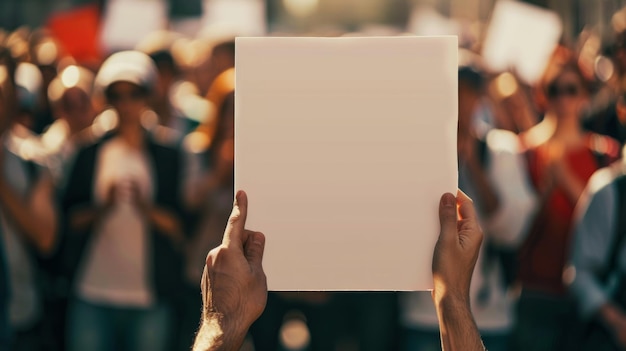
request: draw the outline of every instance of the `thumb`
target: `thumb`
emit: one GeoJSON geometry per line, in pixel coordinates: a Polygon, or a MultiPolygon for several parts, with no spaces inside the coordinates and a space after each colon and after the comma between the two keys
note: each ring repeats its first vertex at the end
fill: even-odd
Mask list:
{"type": "Polygon", "coordinates": [[[450,193],[445,193],[440,200],[439,212],[440,226],[440,239],[448,240],[456,238],[458,234],[457,227],[457,215],[456,198],[450,193]]]}
{"type": "Polygon", "coordinates": [[[248,237],[245,247],[245,256],[250,265],[254,267],[261,268],[264,251],[265,243],[265,237],[263,233],[259,232],[251,232],[248,237]]]}

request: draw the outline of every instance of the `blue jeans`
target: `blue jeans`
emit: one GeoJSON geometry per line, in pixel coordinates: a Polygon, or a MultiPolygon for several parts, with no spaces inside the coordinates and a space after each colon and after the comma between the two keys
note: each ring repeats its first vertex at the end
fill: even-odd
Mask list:
{"type": "Polygon", "coordinates": [[[165,304],[161,303],[149,308],[129,308],[95,304],[78,299],[70,304],[68,316],[68,339],[66,343],[69,351],[111,351],[115,350],[134,351],[165,351],[171,349],[170,345],[173,326],[171,309],[165,304]]]}
{"type": "MultiPolygon", "coordinates": [[[[411,329],[405,331],[404,344],[403,351],[441,351],[441,344],[439,331],[431,331],[411,329]]],[[[487,350],[492,351],[508,351],[509,338],[508,334],[490,334],[482,333],[481,337],[487,350]]]]}

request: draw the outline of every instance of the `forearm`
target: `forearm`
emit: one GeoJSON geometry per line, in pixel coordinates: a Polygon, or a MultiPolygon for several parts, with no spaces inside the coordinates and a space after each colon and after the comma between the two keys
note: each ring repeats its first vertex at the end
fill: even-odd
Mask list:
{"type": "Polygon", "coordinates": [[[145,209],[148,220],[155,229],[171,238],[176,245],[184,245],[184,238],[182,225],[176,215],[166,209],[156,206],[150,206],[149,208],[145,209]]]}
{"type": "Polygon", "coordinates": [[[485,349],[471,312],[469,304],[466,299],[449,296],[439,298],[435,298],[435,308],[436,306],[439,321],[442,345],[443,351],[455,351],[459,350],[476,351],[484,351],[485,349]]]}
{"type": "Polygon", "coordinates": [[[30,242],[39,250],[44,253],[48,252],[53,245],[56,228],[56,220],[54,211],[50,209],[45,210],[40,213],[36,213],[30,203],[19,197],[10,186],[0,179],[0,205],[7,216],[24,236],[30,242]]]}
{"type": "Polygon", "coordinates": [[[194,343],[193,351],[238,351],[243,343],[247,331],[237,331],[236,328],[228,328],[222,317],[217,315],[214,315],[209,317],[204,318],[201,324],[194,343]]]}
{"type": "Polygon", "coordinates": [[[69,225],[71,230],[79,232],[87,230],[93,226],[96,222],[100,221],[106,211],[106,209],[93,206],[89,206],[72,210],[69,215],[69,225]]]}

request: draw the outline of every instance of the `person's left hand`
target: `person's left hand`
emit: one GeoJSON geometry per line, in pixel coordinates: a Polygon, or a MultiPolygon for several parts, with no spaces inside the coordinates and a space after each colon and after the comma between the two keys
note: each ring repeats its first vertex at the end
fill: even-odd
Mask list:
{"type": "Polygon", "coordinates": [[[471,279],[480,249],[483,237],[483,232],[479,225],[473,202],[469,197],[459,190],[456,198],[451,194],[447,193],[442,196],[439,207],[440,233],[433,256],[432,269],[434,281],[433,298],[437,301],[445,297],[450,297],[469,304],[469,294],[471,279]]]}
{"type": "Polygon", "coordinates": [[[265,243],[265,237],[262,233],[244,229],[247,215],[248,200],[245,192],[239,191],[236,196],[231,214],[224,235],[222,244],[210,252],[207,257],[201,284],[203,303],[203,323],[208,323],[217,320],[224,333],[228,339],[234,338],[242,340],[251,324],[260,316],[265,307],[267,299],[267,287],[266,278],[262,265],[262,261],[265,243]]]}

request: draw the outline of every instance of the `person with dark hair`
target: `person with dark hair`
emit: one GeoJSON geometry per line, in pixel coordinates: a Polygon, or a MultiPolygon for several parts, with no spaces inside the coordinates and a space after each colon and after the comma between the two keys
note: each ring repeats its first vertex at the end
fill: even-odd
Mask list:
{"type": "MultiPolygon", "coordinates": [[[[608,49],[610,55],[615,69],[612,75],[604,87],[594,98],[590,109],[584,112],[582,123],[585,130],[608,136],[616,140],[622,145],[626,144],[626,29],[615,35],[615,41],[612,46],[608,49]]],[[[623,10],[614,15],[620,17],[620,22],[624,21],[626,13],[623,8],[623,10]]]]}
{"type": "Polygon", "coordinates": [[[576,63],[565,59],[549,67],[543,81],[543,91],[547,97],[547,111],[542,122],[521,136],[523,144],[527,147],[527,162],[529,175],[538,198],[537,212],[531,222],[529,232],[519,252],[519,268],[517,277],[522,289],[517,308],[517,316],[514,340],[515,350],[570,350],[575,342],[573,333],[576,323],[575,308],[562,279],[571,241],[571,224],[575,206],[588,180],[596,170],[609,164],[617,159],[619,147],[616,142],[606,137],[582,131],[580,124],[580,113],[588,101],[589,91],[585,79],[576,63]]]}
{"type": "Polygon", "coordinates": [[[172,100],[172,91],[176,84],[180,84],[180,68],[172,52],[172,47],[179,37],[174,33],[166,31],[158,31],[151,34],[137,46],[137,50],[146,53],[153,61],[157,69],[158,77],[153,94],[151,95],[150,104],[152,108],[157,115],[159,124],[180,132],[180,139],[197,127],[199,123],[186,116],[180,109],[176,107],[172,100]]]}
{"type": "Polygon", "coordinates": [[[0,343],[6,341],[5,314],[7,311],[11,330],[11,350],[38,350],[42,347],[39,335],[43,315],[42,306],[42,295],[39,276],[40,271],[39,260],[53,252],[56,246],[57,228],[57,217],[56,208],[53,202],[53,184],[51,175],[27,151],[33,151],[29,140],[24,140],[17,131],[25,129],[16,122],[18,108],[14,78],[16,64],[11,62],[11,57],[0,54],[0,138],[3,148],[0,152],[0,239],[3,250],[0,256],[2,286],[0,296],[4,303],[8,297],[8,311],[0,307],[0,343]]]}
{"type": "MultiPolygon", "coordinates": [[[[201,283],[203,305],[199,330],[194,341],[193,351],[228,351],[239,350],[252,323],[262,314],[267,302],[267,285],[262,263],[265,244],[264,233],[246,229],[245,224],[248,211],[248,199],[244,191],[238,191],[235,197],[234,205],[220,246],[212,250],[207,256],[201,283]]],[[[432,295],[439,323],[442,350],[486,351],[470,310],[469,293],[472,274],[479,252],[483,235],[477,220],[476,213],[471,199],[459,191],[457,197],[448,193],[441,197],[439,208],[440,232],[434,251],[432,265],[434,284],[432,295]]]]}
{"type": "Polygon", "coordinates": [[[88,128],[92,126],[96,114],[92,99],[94,74],[82,66],[70,65],[62,70],[58,77],[52,80],[48,90],[48,98],[56,120],[47,128],[41,136],[41,142],[46,154],[47,162],[55,178],[56,184],[60,189],[64,186],[68,166],[73,158],[75,152],[82,142],[89,139],[88,128]]]}
{"type": "MultiPolygon", "coordinates": [[[[235,43],[234,38],[214,43],[208,42],[207,45],[212,45],[211,51],[206,60],[198,68],[197,77],[197,85],[200,91],[201,95],[207,94],[214,83],[218,76],[229,69],[234,68],[235,64],[235,43]]],[[[209,95],[209,101],[214,102],[209,95]]]]}
{"type": "Polygon", "coordinates": [[[175,329],[173,303],[177,299],[181,283],[183,257],[182,253],[186,238],[184,202],[185,154],[167,129],[148,131],[142,127],[142,117],[149,112],[148,105],[149,97],[155,87],[157,70],[149,56],[136,51],[125,51],[113,55],[104,62],[96,77],[96,87],[106,98],[117,118],[117,128],[83,147],[77,152],[62,199],[62,205],[67,233],[63,256],[73,289],[68,315],[68,350],[170,350],[175,329]]]}

